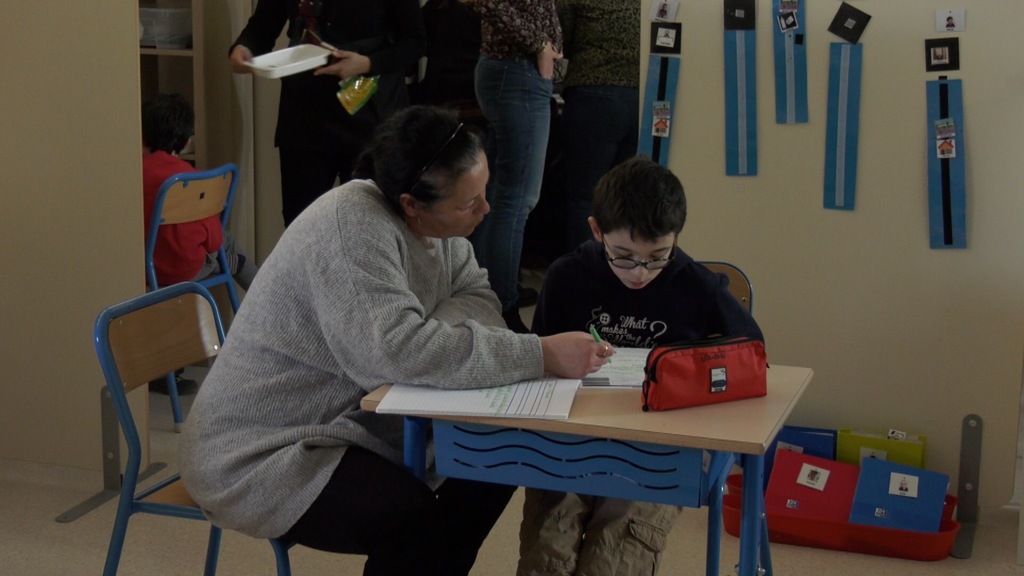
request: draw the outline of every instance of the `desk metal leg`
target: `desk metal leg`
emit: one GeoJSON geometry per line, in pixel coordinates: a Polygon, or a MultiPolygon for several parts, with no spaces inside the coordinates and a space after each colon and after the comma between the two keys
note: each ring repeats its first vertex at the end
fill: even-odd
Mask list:
{"type": "Polygon", "coordinates": [[[426,441],[426,434],[432,420],[424,418],[408,416],[404,417],[404,463],[406,468],[418,478],[425,479],[426,441]]]}
{"type": "Polygon", "coordinates": [[[708,525],[706,559],[706,576],[719,576],[721,544],[722,516],[722,509],[724,485],[712,487],[709,495],[708,508],[708,525]]]}
{"type": "Polygon", "coordinates": [[[760,525],[761,525],[760,550],[761,570],[764,576],[773,576],[770,552],[770,546],[767,522],[766,515],[762,514],[760,525]]]}
{"type": "Polygon", "coordinates": [[[707,500],[708,514],[708,525],[706,555],[706,576],[719,576],[721,548],[723,494],[725,489],[727,476],[734,462],[734,457],[731,453],[719,452],[714,452],[708,468],[709,487],[707,500]]]}
{"type": "Polygon", "coordinates": [[[739,576],[757,576],[762,527],[767,528],[764,523],[763,478],[764,460],[762,455],[742,455],[743,483],[742,506],[740,533],[740,545],[739,576]]]}

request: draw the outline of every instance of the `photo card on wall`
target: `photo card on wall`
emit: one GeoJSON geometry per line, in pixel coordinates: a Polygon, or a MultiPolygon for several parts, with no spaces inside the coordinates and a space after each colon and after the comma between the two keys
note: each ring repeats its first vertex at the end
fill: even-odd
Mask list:
{"type": "Polygon", "coordinates": [[[853,44],[858,43],[860,37],[864,31],[871,17],[871,16],[845,2],[840,5],[835,16],[828,29],[828,31],[853,44]]]}
{"type": "Polygon", "coordinates": [[[947,38],[925,39],[926,71],[954,71],[960,69],[959,48],[959,38],[955,37],[947,37],[947,38]]]}
{"type": "Polygon", "coordinates": [[[751,30],[755,29],[755,0],[725,0],[724,5],[724,26],[725,30],[751,30]]]}
{"type": "Polygon", "coordinates": [[[651,26],[650,43],[650,52],[653,54],[670,54],[679,55],[681,52],[681,32],[682,24],[677,22],[652,22],[651,26]]]}

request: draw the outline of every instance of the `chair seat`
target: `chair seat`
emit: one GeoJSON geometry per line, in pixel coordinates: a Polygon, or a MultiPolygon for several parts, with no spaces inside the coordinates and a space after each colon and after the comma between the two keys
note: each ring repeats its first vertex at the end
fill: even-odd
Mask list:
{"type": "Polygon", "coordinates": [[[188,493],[180,478],[163,488],[149,495],[141,500],[145,502],[167,504],[191,507],[199,510],[199,506],[188,493]]]}

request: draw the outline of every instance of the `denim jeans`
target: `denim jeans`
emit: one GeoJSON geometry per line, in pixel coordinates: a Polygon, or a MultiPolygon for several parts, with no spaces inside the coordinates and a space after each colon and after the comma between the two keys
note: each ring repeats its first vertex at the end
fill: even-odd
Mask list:
{"type": "Polygon", "coordinates": [[[564,105],[561,118],[563,153],[562,161],[566,202],[567,252],[593,237],[586,220],[590,216],[594,189],[600,178],[615,165],[635,155],[637,151],[639,123],[639,92],[637,88],[614,86],[574,86],[563,91],[564,105]]]}
{"type": "Polygon", "coordinates": [[[475,88],[480,106],[488,122],[486,149],[490,172],[486,195],[492,211],[470,237],[479,264],[488,270],[491,286],[498,296],[504,311],[514,309],[518,298],[518,278],[525,224],[530,211],[535,207],[539,199],[547,145],[550,129],[552,81],[541,77],[533,59],[496,59],[481,55],[475,71],[475,88]]]}

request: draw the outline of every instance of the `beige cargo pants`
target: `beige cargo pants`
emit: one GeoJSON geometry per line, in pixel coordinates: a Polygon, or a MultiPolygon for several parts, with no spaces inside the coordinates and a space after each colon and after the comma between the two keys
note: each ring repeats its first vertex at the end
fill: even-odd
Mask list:
{"type": "Polygon", "coordinates": [[[516,576],[651,576],[656,575],[669,532],[681,511],[681,507],[527,488],[520,532],[520,558],[516,576]]]}

